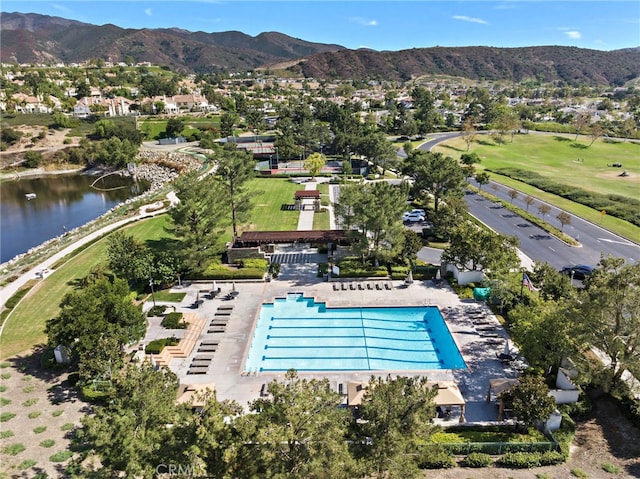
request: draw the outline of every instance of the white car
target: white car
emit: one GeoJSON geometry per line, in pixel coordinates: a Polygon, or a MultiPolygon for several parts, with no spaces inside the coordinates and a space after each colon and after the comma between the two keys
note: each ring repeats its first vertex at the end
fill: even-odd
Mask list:
{"type": "Polygon", "coordinates": [[[403,222],[415,223],[419,222],[423,222],[425,219],[424,215],[423,215],[416,213],[410,213],[412,212],[404,214],[403,217],[403,222]]]}
{"type": "Polygon", "coordinates": [[[422,216],[426,216],[426,213],[424,209],[414,209],[409,212],[411,214],[418,214],[422,216]]]}

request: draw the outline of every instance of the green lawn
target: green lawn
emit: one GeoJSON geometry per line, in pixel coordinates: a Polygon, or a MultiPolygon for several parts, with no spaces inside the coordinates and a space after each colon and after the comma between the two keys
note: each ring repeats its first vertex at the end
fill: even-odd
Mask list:
{"type": "Polygon", "coordinates": [[[250,217],[249,224],[242,226],[241,230],[268,230],[273,231],[296,230],[300,211],[293,210],[289,211],[281,209],[283,205],[294,205],[294,191],[304,189],[304,185],[295,184],[286,178],[255,178],[248,183],[249,192],[253,200],[253,209],[250,217]]]}
{"type": "MultiPolygon", "coordinates": [[[[59,311],[59,304],[65,294],[73,289],[77,284],[78,280],[86,276],[94,265],[106,261],[107,240],[103,238],[98,241],[71,258],[35,287],[30,292],[8,317],[0,341],[1,357],[4,359],[27,350],[35,345],[46,342],[45,325],[47,320],[57,315],[59,311]]],[[[151,247],[160,247],[163,236],[170,241],[170,234],[164,231],[167,220],[166,215],[140,222],[123,229],[128,233],[142,241],[147,241],[151,247]]]]}
{"type": "MultiPolygon", "coordinates": [[[[481,157],[481,163],[476,166],[477,170],[513,167],[531,171],[550,178],[555,182],[573,185],[589,191],[622,195],[637,199],[640,188],[640,144],[628,142],[611,143],[598,140],[591,147],[585,148],[592,140],[583,136],[578,138],[578,142],[574,142],[575,135],[541,134],[516,135],[513,143],[508,139],[505,145],[495,145],[488,136],[482,135],[472,146],[470,151],[475,152],[481,157]],[[606,166],[613,163],[621,163],[624,168],[614,168],[606,166]],[[624,178],[616,176],[624,169],[630,176],[624,178]]],[[[493,180],[555,205],[634,241],[640,241],[640,228],[626,221],[607,215],[593,209],[504,176],[489,173],[493,180]]],[[[437,146],[434,150],[457,158],[467,150],[462,139],[456,139],[437,146]]]]}
{"type": "Polygon", "coordinates": [[[326,230],[330,229],[330,216],[328,210],[323,210],[320,212],[315,212],[313,219],[313,230],[326,230]]]}
{"type": "MultiPolygon", "coordinates": [[[[495,169],[509,167],[533,171],[558,183],[576,186],[585,190],[606,194],[615,194],[637,198],[640,185],[640,144],[629,142],[606,142],[598,139],[592,146],[588,146],[591,141],[588,137],[581,136],[574,142],[575,135],[543,134],[530,134],[528,135],[516,135],[512,144],[508,136],[504,145],[497,145],[486,135],[479,136],[470,151],[478,154],[481,159],[477,169],[495,169]],[[606,165],[620,162],[624,168],[614,168],[606,165]],[[630,176],[622,178],[618,176],[624,169],[630,176]]],[[[466,146],[460,138],[439,146],[435,149],[457,158],[466,151],[466,146]]]]}

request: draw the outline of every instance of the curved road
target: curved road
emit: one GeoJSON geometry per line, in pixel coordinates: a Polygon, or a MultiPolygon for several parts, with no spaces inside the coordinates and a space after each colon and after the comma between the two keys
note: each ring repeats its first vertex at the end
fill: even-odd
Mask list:
{"type": "MultiPolygon", "coordinates": [[[[546,262],[557,268],[570,264],[584,264],[597,265],[602,254],[623,258],[629,263],[640,262],[640,246],[579,217],[571,215],[571,224],[564,226],[564,232],[581,243],[581,247],[573,247],[568,245],[514,213],[476,194],[468,192],[465,198],[469,207],[470,213],[491,228],[501,233],[516,236],[520,242],[520,250],[531,259],[546,262]]],[[[427,151],[443,141],[460,136],[459,131],[436,135],[418,147],[427,151]]],[[[545,215],[545,220],[560,229],[560,223],[555,219],[561,210],[549,204],[550,212],[545,215]]],[[[509,189],[497,183],[497,190],[489,190],[492,194],[507,202],[512,201],[508,194],[509,189]]],[[[527,209],[523,193],[519,193],[518,197],[513,200],[513,204],[525,210],[527,209]]],[[[537,209],[542,202],[538,199],[529,207],[529,211],[540,216],[537,209]]],[[[485,185],[484,190],[490,185],[485,185]]]]}

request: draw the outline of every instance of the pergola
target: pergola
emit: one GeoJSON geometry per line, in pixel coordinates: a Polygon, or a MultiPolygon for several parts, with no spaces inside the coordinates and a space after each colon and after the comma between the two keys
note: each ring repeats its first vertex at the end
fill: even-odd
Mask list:
{"type": "Polygon", "coordinates": [[[497,420],[500,421],[503,419],[504,411],[504,403],[501,396],[505,392],[509,390],[519,383],[517,379],[498,378],[496,379],[490,379],[487,393],[486,402],[490,402],[492,397],[492,393],[499,400],[498,409],[498,416],[497,420]]]}
{"type": "Polygon", "coordinates": [[[345,230],[292,230],[290,231],[245,231],[235,240],[234,247],[254,247],[268,244],[301,243],[322,243],[326,244],[331,243],[345,245],[349,243],[345,230]]]}
{"type": "MultiPolygon", "coordinates": [[[[461,412],[459,422],[465,422],[465,401],[457,385],[454,381],[439,381],[437,382],[427,382],[427,388],[432,388],[437,387],[437,394],[434,400],[436,407],[452,407],[450,406],[460,407],[461,412]]],[[[356,407],[360,405],[367,391],[369,384],[368,382],[356,382],[352,381],[347,383],[347,405],[350,407],[356,407]]]]}
{"type": "Polygon", "coordinates": [[[313,200],[313,206],[315,211],[318,211],[320,208],[320,191],[316,189],[317,190],[299,190],[294,193],[295,207],[298,210],[304,209],[303,200],[308,199],[313,200]]]}

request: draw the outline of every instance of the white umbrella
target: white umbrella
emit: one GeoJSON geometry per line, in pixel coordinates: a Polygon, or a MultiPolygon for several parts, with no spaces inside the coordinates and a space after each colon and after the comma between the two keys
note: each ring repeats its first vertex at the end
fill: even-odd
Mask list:
{"type": "Polygon", "coordinates": [[[236,290],[235,281],[233,281],[232,284],[232,291],[235,292],[236,290]]]}
{"type": "Polygon", "coordinates": [[[436,272],[435,278],[436,280],[440,280],[441,279],[441,275],[440,268],[438,268],[436,272]]]}
{"type": "Polygon", "coordinates": [[[214,280],[212,284],[212,292],[216,292],[217,288],[216,287],[216,281],[214,280]]]}
{"type": "Polygon", "coordinates": [[[413,281],[412,271],[410,269],[406,279],[406,283],[412,283],[413,281]]]}
{"type": "Polygon", "coordinates": [[[506,356],[510,356],[511,355],[510,350],[509,340],[507,339],[505,343],[504,352],[502,353],[506,356]]]}

